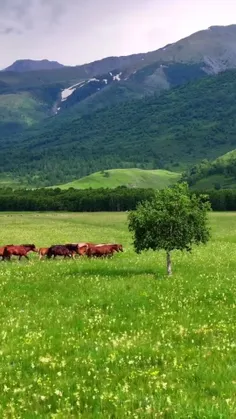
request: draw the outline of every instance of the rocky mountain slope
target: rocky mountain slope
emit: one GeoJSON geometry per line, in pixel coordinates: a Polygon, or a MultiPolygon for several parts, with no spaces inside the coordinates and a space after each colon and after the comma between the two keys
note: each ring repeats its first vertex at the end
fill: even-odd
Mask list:
{"type": "MultiPolygon", "coordinates": [[[[152,52],[124,57],[110,57],[80,66],[70,67],[65,67],[57,63],[61,68],[45,70],[46,67],[55,65],[51,62],[30,62],[29,67],[35,71],[22,71],[21,62],[15,63],[11,69],[15,71],[0,72],[0,106],[5,107],[4,115],[0,110],[0,118],[5,121],[4,128],[6,133],[9,126],[12,133],[12,126],[17,130],[25,127],[46,117],[70,110],[77,114],[90,113],[99,109],[125,101],[144,97],[202,77],[206,75],[213,75],[228,69],[236,68],[236,25],[226,26],[213,26],[206,30],[200,31],[186,38],[152,52]],[[20,107],[12,114],[8,95],[21,95],[24,94],[24,113],[20,107]],[[35,65],[42,65],[44,69],[38,70],[35,65]]],[[[16,98],[16,103],[22,103],[22,98],[16,98]]]]}
{"type": "Polygon", "coordinates": [[[92,84],[86,79],[80,84],[74,86],[66,107],[76,104],[82,104],[77,111],[87,107],[87,103],[83,103],[89,97],[88,105],[89,111],[103,106],[103,99],[106,106],[114,103],[114,96],[117,102],[128,99],[142,97],[149,94],[173,87],[201,77],[207,74],[215,74],[228,69],[236,68],[236,25],[232,25],[227,27],[217,26],[212,26],[206,30],[200,31],[173,44],[168,45],[156,51],[136,56],[131,56],[129,65],[121,60],[112,71],[99,78],[98,75],[102,73],[97,71],[96,79],[92,79],[92,84]],[[113,87],[115,81],[120,81],[121,86],[115,83],[115,90],[113,87]],[[109,80],[108,84],[103,80],[109,80]]]}

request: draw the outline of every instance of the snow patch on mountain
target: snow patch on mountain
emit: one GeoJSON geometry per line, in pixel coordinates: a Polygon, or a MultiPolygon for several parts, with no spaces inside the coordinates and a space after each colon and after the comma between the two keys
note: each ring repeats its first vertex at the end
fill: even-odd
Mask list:
{"type": "Polygon", "coordinates": [[[67,100],[69,96],[71,96],[76,89],[78,87],[82,87],[85,83],[84,79],[83,81],[80,81],[80,82],[73,85],[65,89],[61,92],[61,100],[62,102],[67,100]]]}
{"type": "Polygon", "coordinates": [[[121,81],[122,72],[118,72],[113,70],[113,72],[108,72],[107,77],[104,75],[100,78],[99,76],[90,78],[91,79],[83,80],[69,87],[68,87],[61,91],[60,98],[55,104],[53,108],[53,113],[56,114],[64,109],[63,103],[67,101],[70,96],[72,96],[75,91],[79,91],[81,89],[89,87],[82,95],[83,97],[82,101],[86,97],[101,90],[114,82],[121,81]],[[94,93],[93,91],[94,88],[94,93]]]}
{"type": "Polygon", "coordinates": [[[69,88],[73,88],[79,86],[80,86],[86,82],[84,80],[80,82],[76,84],[75,84],[69,88]]]}
{"type": "Polygon", "coordinates": [[[75,88],[70,87],[66,89],[64,89],[61,93],[61,100],[62,102],[67,100],[69,96],[73,94],[73,92],[77,89],[75,88]]]}
{"type": "Polygon", "coordinates": [[[118,81],[122,80],[120,78],[120,77],[122,73],[121,71],[120,73],[114,76],[113,77],[113,81],[117,80],[118,81]]]}

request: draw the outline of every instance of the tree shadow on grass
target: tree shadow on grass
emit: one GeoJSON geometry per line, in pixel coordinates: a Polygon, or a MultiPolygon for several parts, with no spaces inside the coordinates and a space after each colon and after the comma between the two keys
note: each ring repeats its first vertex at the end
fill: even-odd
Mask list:
{"type": "Polygon", "coordinates": [[[96,275],[107,277],[115,278],[119,277],[126,278],[138,276],[149,277],[153,277],[153,279],[158,280],[163,279],[164,275],[164,270],[156,271],[153,269],[146,267],[124,267],[106,266],[92,265],[94,266],[79,266],[71,272],[71,275],[77,274],[81,274],[85,276],[98,276],[96,275]]]}

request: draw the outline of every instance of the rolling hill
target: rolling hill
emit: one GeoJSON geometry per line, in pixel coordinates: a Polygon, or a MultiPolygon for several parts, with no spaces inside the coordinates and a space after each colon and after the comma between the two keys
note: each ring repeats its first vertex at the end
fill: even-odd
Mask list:
{"type": "Polygon", "coordinates": [[[22,179],[27,178],[28,183],[37,186],[43,185],[47,186],[66,183],[94,172],[106,169],[138,167],[144,169],[166,169],[180,172],[205,158],[212,160],[236,147],[236,121],[235,117],[236,109],[236,70],[231,70],[215,76],[208,76],[201,79],[170,90],[159,95],[125,103],[103,109],[94,113],[81,116],[69,111],[51,118],[18,136],[12,137],[10,141],[2,139],[1,144],[0,167],[1,173],[11,174],[22,179]]]}
{"type": "Polygon", "coordinates": [[[58,185],[59,188],[64,189],[74,188],[75,189],[86,189],[90,188],[94,189],[101,188],[115,188],[119,186],[126,186],[130,188],[149,188],[160,189],[175,183],[179,180],[181,174],[163,170],[144,170],[136,168],[131,169],[117,169],[98,172],[77,180],[71,182],[63,185],[58,185]]]}
{"type": "Polygon", "coordinates": [[[190,169],[183,174],[182,178],[190,184],[193,189],[227,189],[236,188],[236,150],[233,150],[220,157],[211,162],[206,159],[190,168],[190,169]]]}

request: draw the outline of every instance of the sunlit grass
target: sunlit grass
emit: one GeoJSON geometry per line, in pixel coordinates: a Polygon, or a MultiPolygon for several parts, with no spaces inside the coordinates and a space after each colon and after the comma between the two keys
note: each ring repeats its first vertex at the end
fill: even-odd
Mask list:
{"type": "Polygon", "coordinates": [[[118,169],[106,170],[107,177],[106,175],[105,177],[103,172],[97,172],[82,178],[63,185],[58,185],[62,189],[67,189],[71,187],[78,189],[84,189],[91,188],[95,189],[100,188],[113,188],[125,185],[125,186],[130,187],[148,188],[161,189],[175,183],[180,179],[181,175],[180,173],[172,172],[165,170],[144,170],[136,168],[132,168],[130,169],[118,169]]]}
{"type": "Polygon", "coordinates": [[[124,244],[125,252],[114,256],[113,260],[62,260],[38,261],[38,255],[30,255],[30,262],[24,261],[1,262],[0,267],[0,288],[1,292],[0,311],[0,382],[1,388],[0,417],[5,418],[146,418],[236,418],[236,345],[235,341],[236,249],[236,214],[211,214],[212,240],[208,245],[195,249],[192,254],[173,253],[174,276],[168,280],[165,275],[165,254],[151,252],[136,256],[133,250],[126,223],[127,214],[118,213],[80,214],[43,214],[31,213],[19,214],[1,213],[0,217],[1,225],[1,244],[29,242],[41,246],[72,241],[120,242],[124,244]]]}

